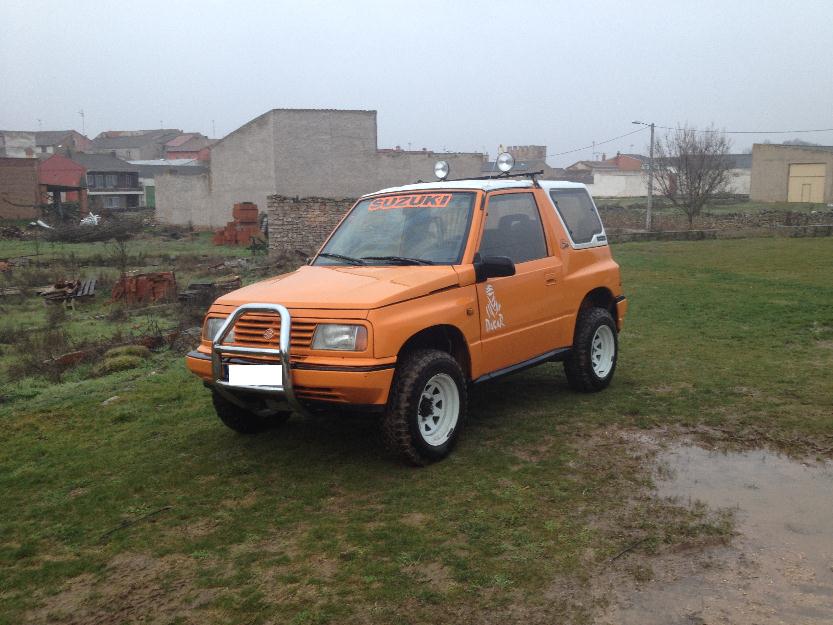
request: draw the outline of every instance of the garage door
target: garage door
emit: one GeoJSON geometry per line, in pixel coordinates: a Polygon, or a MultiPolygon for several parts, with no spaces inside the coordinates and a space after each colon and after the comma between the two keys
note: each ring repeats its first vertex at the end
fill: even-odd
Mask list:
{"type": "Polygon", "coordinates": [[[788,202],[808,202],[819,203],[823,202],[823,194],[825,185],[826,165],[822,164],[790,164],[789,171],[788,202]]]}

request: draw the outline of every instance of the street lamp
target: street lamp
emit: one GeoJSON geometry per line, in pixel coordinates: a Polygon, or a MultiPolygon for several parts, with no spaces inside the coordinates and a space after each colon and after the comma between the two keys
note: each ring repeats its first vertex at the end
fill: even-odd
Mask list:
{"type": "Polygon", "coordinates": [[[650,142],[649,155],[648,178],[648,182],[647,186],[648,196],[646,216],[646,230],[651,231],[652,213],[653,191],[653,170],[654,148],[654,141],[655,123],[646,123],[639,121],[632,121],[633,124],[648,126],[650,127],[650,142]]]}

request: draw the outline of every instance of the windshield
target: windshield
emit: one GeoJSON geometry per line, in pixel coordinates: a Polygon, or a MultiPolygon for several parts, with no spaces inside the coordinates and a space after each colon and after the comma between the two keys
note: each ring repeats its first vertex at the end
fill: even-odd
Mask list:
{"type": "Polygon", "coordinates": [[[358,203],[342,223],[315,260],[314,265],[443,264],[460,264],[467,238],[475,197],[474,193],[426,192],[383,196],[364,200],[358,203]]]}

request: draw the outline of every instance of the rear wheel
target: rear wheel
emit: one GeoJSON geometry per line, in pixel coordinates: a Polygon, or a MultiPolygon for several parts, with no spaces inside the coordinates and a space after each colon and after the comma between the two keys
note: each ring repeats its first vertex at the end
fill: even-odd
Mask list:
{"type": "Polygon", "coordinates": [[[594,392],[604,389],[610,384],[616,367],[618,355],[618,340],[616,326],[610,312],[602,308],[595,307],[584,310],[579,316],[575,333],[573,346],[569,358],[565,361],[564,366],[568,382],[573,389],[583,392],[594,392]]]}
{"type": "Polygon", "coordinates": [[[257,413],[244,409],[215,391],[212,394],[213,403],[217,415],[225,426],[239,433],[246,434],[253,434],[277,427],[285,422],[289,417],[291,413],[287,411],[257,413]]]}
{"type": "Polygon", "coordinates": [[[442,459],[449,454],[456,442],[466,414],[467,396],[464,375],[457,361],[447,353],[439,350],[424,349],[405,354],[397,368],[384,418],[383,427],[386,442],[389,448],[410,464],[423,465],[442,459]]]}

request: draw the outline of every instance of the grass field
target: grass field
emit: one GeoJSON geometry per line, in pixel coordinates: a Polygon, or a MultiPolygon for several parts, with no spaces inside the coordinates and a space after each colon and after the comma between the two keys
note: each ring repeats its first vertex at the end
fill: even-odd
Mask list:
{"type": "MultiPolygon", "coordinates": [[[[451,459],[424,469],[404,468],[383,454],[372,419],[292,418],[283,429],[253,438],[238,436],[218,424],[205,389],[185,372],[180,353],[156,352],[142,367],[94,379],[69,376],[61,385],[25,378],[0,406],[0,623],[77,623],[373,623],[590,622],[605,599],[593,590],[615,555],[639,538],[646,554],[728,540],[731,520],[698,507],[680,508],[648,497],[649,477],[634,449],[605,433],[611,428],[680,427],[738,444],[765,444],[792,452],[833,456],[833,281],[833,241],[821,239],[750,239],[746,240],[625,244],[614,249],[632,307],[621,340],[621,358],[613,386],[599,395],[579,396],[569,391],[560,366],[548,365],[475,389],[466,432],[451,459]]],[[[636,581],[651,578],[650,566],[616,561],[636,581]]]]}

